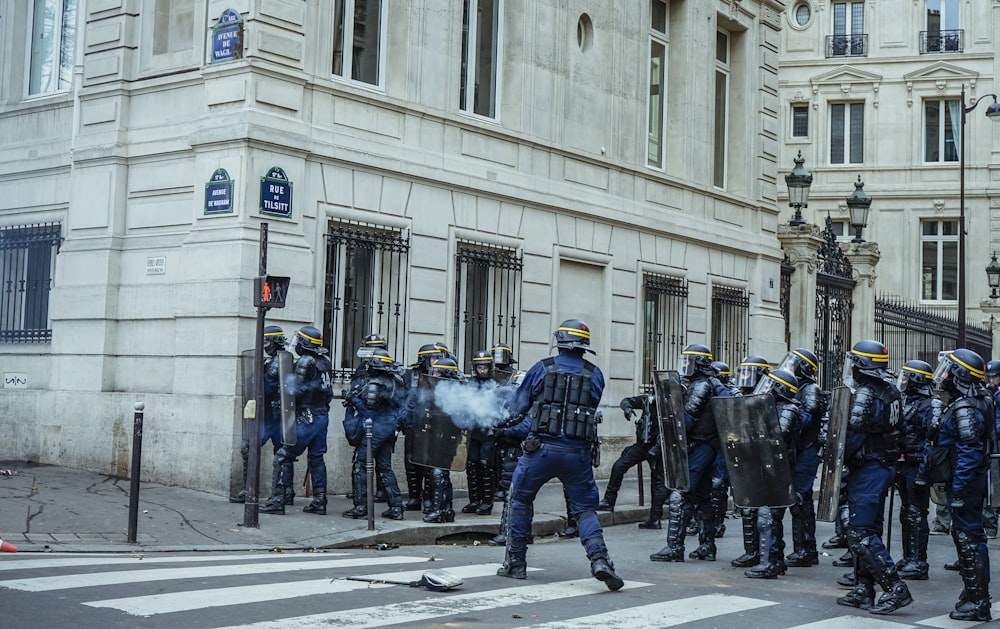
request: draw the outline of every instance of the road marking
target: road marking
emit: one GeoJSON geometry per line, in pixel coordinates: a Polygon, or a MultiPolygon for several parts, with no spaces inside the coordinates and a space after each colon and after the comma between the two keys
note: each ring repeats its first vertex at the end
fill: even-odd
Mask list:
{"type": "Polygon", "coordinates": [[[627,608],[606,613],[535,625],[533,629],[576,629],[587,626],[609,629],[656,629],[675,626],[719,616],[775,605],[772,601],[720,594],[711,594],[668,601],[661,603],[627,608]]]}
{"type": "Polygon", "coordinates": [[[899,629],[914,628],[918,625],[910,624],[897,623],[872,617],[854,616],[842,616],[797,626],[792,629],[899,629]]]}
{"type": "Polygon", "coordinates": [[[0,571],[13,570],[77,567],[104,565],[130,565],[235,561],[311,559],[318,560],[331,557],[348,556],[350,553],[275,553],[264,552],[255,554],[242,554],[207,556],[172,556],[168,557],[131,555],[127,556],[118,555],[102,557],[88,554],[84,557],[77,555],[70,557],[65,556],[57,558],[33,559],[16,560],[0,562],[0,571]]]}

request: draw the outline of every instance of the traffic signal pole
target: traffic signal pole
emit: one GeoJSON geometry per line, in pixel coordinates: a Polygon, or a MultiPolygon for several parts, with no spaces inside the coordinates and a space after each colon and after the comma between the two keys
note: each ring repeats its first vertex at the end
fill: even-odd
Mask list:
{"type": "MultiPolygon", "coordinates": [[[[247,483],[243,527],[259,528],[259,499],[258,492],[260,476],[260,426],[264,410],[263,375],[263,339],[267,307],[257,306],[254,364],[254,386],[255,410],[248,429],[250,444],[247,461],[247,483]]],[[[265,276],[267,267],[268,224],[262,221],[259,239],[259,276],[265,276]]]]}

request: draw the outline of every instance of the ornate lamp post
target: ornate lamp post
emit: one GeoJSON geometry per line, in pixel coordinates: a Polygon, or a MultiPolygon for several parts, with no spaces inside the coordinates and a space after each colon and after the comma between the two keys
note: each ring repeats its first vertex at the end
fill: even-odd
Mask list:
{"type": "Polygon", "coordinates": [[[990,262],[985,269],[988,279],[988,283],[991,290],[991,299],[998,299],[998,295],[997,291],[1000,286],[1000,263],[997,259],[996,253],[994,252],[990,262]]]}
{"type": "Polygon", "coordinates": [[[859,174],[858,181],[854,184],[855,188],[853,194],[847,197],[846,201],[849,211],[851,227],[855,229],[855,236],[852,242],[857,243],[861,243],[865,242],[862,236],[862,229],[867,226],[872,199],[863,190],[863,183],[859,174]]]}
{"type": "Polygon", "coordinates": [[[798,155],[794,160],[795,166],[791,172],[784,177],[788,189],[789,207],[795,208],[795,213],[789,223],[792,227],[805,224],[800,210],[804,207],[808,207],[808,197],[813,178],[812,174],[804,168],[804,159],[799,149],[798,155]]]}

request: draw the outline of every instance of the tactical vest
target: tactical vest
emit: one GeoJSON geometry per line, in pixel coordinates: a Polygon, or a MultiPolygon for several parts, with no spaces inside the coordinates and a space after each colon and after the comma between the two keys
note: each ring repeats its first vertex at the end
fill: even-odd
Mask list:
{"type": "Polygon", "coordinates": [[[560,372],[552,356],[542,361],[545,371],[542,390],[532,406],[530,430],[539,435],[558,435],[563,432],[568,438],[591,442],[597,440],[597,408],[591,397],[591,382],[597,367],[585,360],[580,373],[573,374],[560,372]]]}

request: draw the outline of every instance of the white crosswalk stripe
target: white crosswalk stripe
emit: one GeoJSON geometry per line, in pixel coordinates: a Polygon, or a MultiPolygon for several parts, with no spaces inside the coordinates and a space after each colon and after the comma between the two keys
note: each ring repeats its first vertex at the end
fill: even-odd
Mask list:
{"type": "MultiPolygon", "coordinates": [[[[47,553],[44,559],[7,560],[0,562],[0,572],[18,570],[97,566],[117,566],[147,564],[160,564],[204,562],[299,560],[311,555],[303,553],[257,553],[190,557],[192,556],[166,556],[132,555],[126,556],[118,555],[62,555],[55,557],[47,553]]],[[[312,555],[314,557],[331,557],[346,556],[350,553],[325,553],[312,555]]]]}
{"type": "Polygon", "coordinates": [[[778,604],[773,602],[757,599],[719,594],[712,594],[635,607],[563,621],[535,625],[533,629],[577,629],[582,626],[599,626],[603,629],[661,629],[733,613],[741,612],[778,604]]]}

